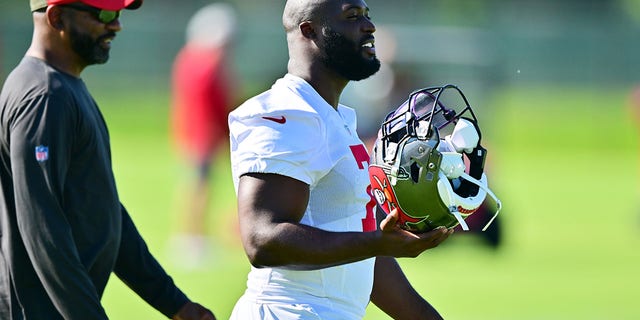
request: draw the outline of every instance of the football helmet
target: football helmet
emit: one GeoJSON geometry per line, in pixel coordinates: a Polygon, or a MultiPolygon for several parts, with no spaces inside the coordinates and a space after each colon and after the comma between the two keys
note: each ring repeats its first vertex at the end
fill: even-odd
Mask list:
{"type": "Polygon", "coordinates": [[[488,195],[494,199],[497,205],[497,211],[482,230],[486,230],[496,217],[501,208],[501,202],[488,187],[484,166],[487,150],[480,145],[481,137],[477,119],[467,99],[457,86],[449,84],[444,86],[425,88],[413,92],[406,101],[395,110],[389,113],[382,124],[372,151],[372,162],[369,168],[372,192],[381,209],[387,214],[397,207],[399,214],[399,223],[402,228],[415,232],[425,232],[440,226],[452,228],[460,224],[463,230],[470,230],[463,220],[477,210],[488,195]],[[444,100],[449,102],[451,97],[462,102],[460,108],[446,108],[444,100]]]}

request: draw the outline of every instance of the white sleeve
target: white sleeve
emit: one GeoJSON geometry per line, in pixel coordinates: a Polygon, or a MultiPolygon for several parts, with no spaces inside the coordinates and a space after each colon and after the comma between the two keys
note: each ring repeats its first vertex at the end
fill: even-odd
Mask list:
{"type": "Polygon", "coordinates": [[[234,180],[236,180],[243,174],[252,172],[257,173],[273,173],[288,176],[309,184],[313,185],[330,170],[332,164],[327,152],[325,139],[326,129],[318,115],[313,113],[297,110],[289,110],[274,114],[261,114],[243,117],[230,116],[229,121],[231,145],[231,157],[234,180]],[[285,118],[287,122],[281,123],[263,118],[270,117],[277,119],[285,118]]]}

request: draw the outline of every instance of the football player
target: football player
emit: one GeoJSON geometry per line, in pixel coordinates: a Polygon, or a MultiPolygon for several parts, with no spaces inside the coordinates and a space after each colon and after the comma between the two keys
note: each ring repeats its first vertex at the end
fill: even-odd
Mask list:
{"type": "Polygon", "coordinates": [[[252,267],[248,276],[247,289],[235,306],[230,319],[361,319],[370,301],[395,319],[442,319],[435,308],[415,291],[393,257],[415,257],[443,242],[453,231],[446,228],[438,228],[418,235],[396,226],[397,211],[387,215],[378,228],[375,216],[376,201],[371,197],[368,172],[369,156],[366,148],[357,134],[354,110],[339,103],[340,95],[348,82],[367,78],[379,69],[380,63],[376,56],[374,33],[376,29],[369,15],[369,9],[364,0],[288,0],[284,8],[283,21],[289,50],[288,73],[276,81],[271,89],[248,100],[229,115],[232,171],[237,195],[241,240],[252,267]]]}

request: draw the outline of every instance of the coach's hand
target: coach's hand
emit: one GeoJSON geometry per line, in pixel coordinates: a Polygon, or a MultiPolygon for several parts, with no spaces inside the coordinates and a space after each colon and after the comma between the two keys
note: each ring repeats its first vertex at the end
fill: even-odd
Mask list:
{"type": "Polygon", "coordinates": [[[436,247],[445,240],[453,233],[453,229],[448,229],[444,227],[439,227],[430,231],[418,234],[402,229],[397,223],[399,218],[399,214],[396,208],[387,215],[380,225],[382,236],[383,250],[387,253],[383,255],[398,257],[416,257],[426,250],[436,247]]]}
{"type": "Polygon", "coordinates": [[[197,303],[193,302],[187,302],[178,312],[178,313],[171,318],[174,320],[216,320],[214,314],[208,309],[197,303]]]}

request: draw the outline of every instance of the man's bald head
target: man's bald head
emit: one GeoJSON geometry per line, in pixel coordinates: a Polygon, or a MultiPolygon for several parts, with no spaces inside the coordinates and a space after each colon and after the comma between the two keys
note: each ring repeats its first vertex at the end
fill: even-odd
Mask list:
{"type": "Polygon", "coordinates": [[[318,19],[322,15],[319,15],[324,7],[333,0],[287,0],[283,14],[282,20],[284,28],[287,33],[291,32],[297,29],[300,24],[305,21],[313,21],[318,19]]]}

